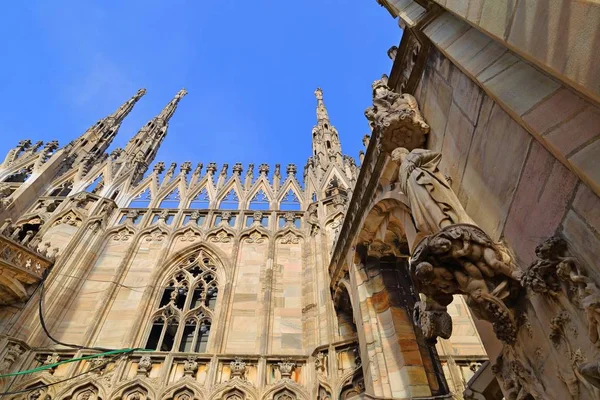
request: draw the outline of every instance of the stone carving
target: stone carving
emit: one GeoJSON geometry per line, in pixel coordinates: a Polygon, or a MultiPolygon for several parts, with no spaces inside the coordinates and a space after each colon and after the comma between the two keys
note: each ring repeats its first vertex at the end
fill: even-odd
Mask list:
{"type": "Polygon", "coordinates": [[[157,228],[151,232],[145,237],[145,241],[150,242],[159,242],[163,241],[166,236],[166,233],[157,228]]]}
{"type": "Polygon", "coordinates": [[[441,154],[430,150],[416,149],[410,152],[404,148],[397,148],[392,153],[392,159],[400,164],[399,171],[399,182],[400,188],[407,196],[409,200],[412,214],[417,230],[425,234],[432,234],[449,225],[459,223],[475,224],[465,211],[443,175],[438,168],[441,158],[441,154]]]}
{"type": "Polygon", "coordinates": [[[148,376],[150,372],[152,369],[152,361],[150,356],[146,355],[143,355],[138,363],[138,367],[137,374],[140,375],[148,376]]]}
{"type": "Polygon", "coordinates": [[[286,168],[286,171],[287,175],[296,175],[297,171],[297,168],[295,164],[288,164],[286,168]]]}
{"type": "Polygon", "coordinates": [[[82,221],[81,218],[77,217],[77,215],[72,212],[69,212],[61,218],[54,222],[53,226],[64,224],[77,227],[81,225],[82,221]]]}
{"type": "Polygon", "coordinates": [[[313,236],[317,234],[320,229],[320,226],[318,216],[318,205],[315,203],[311,203],[308,208],[307,212],[308,214],[307,221],[311,228],[310,232],[311,236],[313,236]]]}
{"type": "Polygon", "coordinates": [[[440,307],[435,303],[428,305],[427,302],[419,301],[415,303],[413,314],[413,319],[415,324],[420,327],[425,338],[435,343],[438,336],[444,339],[449,339],[452,332],[452,320],[450,315],[446,311],[444,307],[440,307]]]}
{"type": "Polygon", "coordinates": [[[372,84],[373,94],[373,106],[366,109],[365,115],[373,129],[377,129],[385,137],[384,140],[391,148],[400,146],[411,148],[421,147],[425,140],[425,136],[429,131],[429,127],[425,122],[418,107],[416,99],[410,94],[400,94],[393,91],[387,86],[388,80],[387,75],[383,75],[381,79],[377,80],[372,84]]]}
{"type": "Polygon", "coordinates": [[[269,171],[269,167],[268,164],[264,164],[264,163],[259,165],[259,174],[262,176],[267,176],[269,171]]]}
{"type": "Polygon", "coordinates": [[[196,372],[198,370],[199,364],[196,360],[196,356],[191,355],[190,356],[189,355],[184,363],[184,375],[187,376],[193,376],[196,372]]]}
{"type": "Polygon", "coordinates": [[[184,234],[180,236],[180,241],[185,242],[194,242],[201,237],[200,236],[200,235],[191,229],[189,229],[183,233],[184,234]]]}
{"type": "Polygon", "coordinates": [[[231,377],[234,378],[238,378],[244,380],[245,380],[245,375],[247,370],[246,363],[239,358],[234,359],[236,360],[230,362],[231,377]]]}
{"type": "Polygon", "coordinates": [[[326,362],[325,355],[323,352],[319,352],[315,358],[315,369],[316,369],[318,373],[324,373],[326,369],[326,362]]]}
{"type": "Polygon", "coordinates": [[[294,223],[296,216],[294,212],[286,212],[283,217],[285,221],[285,225],[286,227],[290,227],[294,226],[294,223]]]}
{"type": "Polygon", "coordinates": [[[228,233],[228,232],[224,230],[220,230],[219,232],[209,238],[210,241],[214,243],[227,243],[231,242],[233,236],[228,233]]]}
{"type": "Polygon", "coordinates": [[[585,274],[582,267],[572,258],[566,257],[562,262],[557,265],[557,274],[560,279],[573,287],[576,291],[576,303],[582,306],[586,314],[588,325],[588,333],[590,341],[600,348],[600,289],[594,281],[585,274]]]}
{"type": "Polygon", "coordinates": [[[116,241],[128,241],[134,233],[134,232],[127,230],[129,229],[124,228],[119,231],[113,236],[113,240],[116,241]]]}
{"type": "Polygon", "coordinates": [[[574,265],[575,260],[567,255],[568,248],[565,240],[557,236],[553,236],[536,247],[535,251],[537,258],[529,267],[521,280],[523,286],[535,292],[552,295],[556,295],[561,289],[560,280],[557,274],[558,266],[562,269],[568,266],[563,264],[569,264],[574,265]]]}
{"type": "Polygon", "coordinates": [[[182,173],[186,175],[191,171],[192,165],[190,161],[186,161],[181,164],[180,169],[181,173],[182,173]]]}
{"type": "Polygon", "coordinates": [[[12,366],[17,359],[23,354],[25,350],[18,344],[14,343],[7,346],[6,352],[0,364],[0,372],[5,372],[9,371],[12,366]]]}
{"type": "Polygon", "coordinates": [[[415,247],[410,265],[411,273],[420,292],[443,307],[451,303],[453,294],[467,294],[467,303],[477,316],[492,323],[498,338],[510,344],[516,340],[516,325],[512,314],[507,305],[518,296],[520,275],[507,249],[499,243],[495,243],[477,226],[465,224],[449,225],[439,232],[424,239],[415,247]]]}
{"type": "Polygon", "coordinates": [[[281,376],[282,379],[291,379],[291,376],[295,368],[295,363],[289,359],[287,359],[278,363],[279,369],[281,376]]]}
{"type": "Polygon", "coordinates": [[[212,162],[207,165],[207,169],[206,170],[209,175],[214,175],[217,169],[216,163],[212,162]]]}
{"type": "Polygon", "coordinates": [[[100,356],[90,360],[90,370],[99,375],[102,375],[104,371],[103,371],[107,364],[107,361],[104,356],[100,356]]]}
{"type": "Polygon", "coordinates": [[[255,243],[259,244],[264,242],[265,240],[263,235],[258,231],[254,231],[244,240],[248,243],[255,243]]]}
{"type": "Polygon", "coordinates": [[[243,172],[243,168],[241,163],[237,162],[239,163],[235,163],[232,169],[232,170],[234,174],[239,176],[243,172]]]}
{"type": "Polygon", "coordinates": [[[506,359],[508,354],[502,354],[496,359],[496,364],[492,366],[492,371],[496,376],[500,378],[503,383],[503,392],[508,400],[527,400],[525,399],[542,400],[546,399],[544,395],[545,391],[533,373],[523,365],[520,361],[512,359],[506,359]]]}
{"type": "Polygon", "coordinates": [[[283,244],[295,244],[299,243],[300,239],[300,237],[296,235],[291,232],[289,232],[282,237],[280,242],[283,244]]]}

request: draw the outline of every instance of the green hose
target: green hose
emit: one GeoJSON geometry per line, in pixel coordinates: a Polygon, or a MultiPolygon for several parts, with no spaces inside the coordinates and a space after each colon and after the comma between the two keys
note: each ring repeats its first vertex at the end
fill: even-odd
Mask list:
{"type": "Polygon", "coordinates": [[[114,350],[83,357],[78,358],[74,358],[67,360],[51,364],[43,365],[39,367],[33,369],[21,371],[16,372],[7,374],[0,375],[0,379],[8,377],[23,375],[29,374],[45,370],[54,368],[60,365],[82,360],[86,360],[96,358],[107,355],[111,355],[124,353],[138,351],[154,351],[150,350],[138,348],[127,348],[123,349],[114,350]]]}

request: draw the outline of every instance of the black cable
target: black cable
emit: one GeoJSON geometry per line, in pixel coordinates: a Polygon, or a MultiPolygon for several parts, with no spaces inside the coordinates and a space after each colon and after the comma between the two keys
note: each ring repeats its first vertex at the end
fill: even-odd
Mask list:
{"type": "Polygon", "coordinates": [[[44,332],[48,338],[57,344],[67,347],[78,349],[82,349],[93,350],[104,352],[113,351],[117,349],[110,349],[99,347],[89,347],[81,345],[65,343],[58,340],[53,337],[50,333],[46,326],[43,314],[44,293],[45,281],[46,277],[44,277],[41,282],[39,288],[40,288],[40,292],[38,312],[41,325],[44,332]]]}
{"type": "Polygon", "coordinates": [[[39,389],[45,388],[71,380],[79,377],[101,368],[105,367],[107,365],[115,359],[119,357],[124,357],[130,354],[136,350],[131,348],[131,351],[121,354],[116,355],[108,360],[103,364],[93,368],[91,368],[87,371],[66,379],[51,383],[47,384],[44,384],[24,389],[18,391],[8,392],[9,391],[0,393],[0,396],[17,394],[24,393],[39,389]]]}

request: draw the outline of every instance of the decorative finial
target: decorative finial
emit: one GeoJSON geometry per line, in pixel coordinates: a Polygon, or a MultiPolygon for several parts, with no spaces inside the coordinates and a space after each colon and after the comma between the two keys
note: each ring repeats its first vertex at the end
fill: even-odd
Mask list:
{"type": "Polygon", "coordinates": [[[315,91],[314,93],[318,101],[319,100],[323,100],[323,93],[321,88],[319,86],[315,91]]]}

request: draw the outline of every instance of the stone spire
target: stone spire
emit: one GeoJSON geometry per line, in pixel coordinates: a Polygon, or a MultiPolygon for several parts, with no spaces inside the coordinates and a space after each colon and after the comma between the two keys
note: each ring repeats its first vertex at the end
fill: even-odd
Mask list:
{"type": "Polygon", "coordinates": [[[343,160],[338,133],[335,127],[331,125],[326,107],[323,100],[323,92],[321,88],[317,88],[314,92],[317,100],[317,106],[316,110],[317,120],[317,125],[314,126],[312,131],[313,151],[313,159],[315,167],[320,167],[324,170],[327,169],[330,163],[335,163],[342,165],[343,160]]]}
{"type": "Polygon", "coordinates": [[[88,163],[98,162],[115,137],[121,124],[127,115],[131,112],[135,105],[146,92],[146,89],[139,89],[136,94],[123,104],[114,112],[108,116],[100,120],[77,139],[71,142],[66,148],[71,156],[71,162],[76,165],[84,160],[88,163]]]}
{"type": "Polygon", "coordinates": [[[135,167],[134,181],[140,180],[147,168],[153,161],[160,146],[166,135],[169,121],[176,109],[179,102],[187,93],[186,89],[182,89],[176,95],[163,109],[158,115],[153,118],[145,125],[141,129],[129,142],[126,147],[123,154],[127,162],[135,167]]]}

